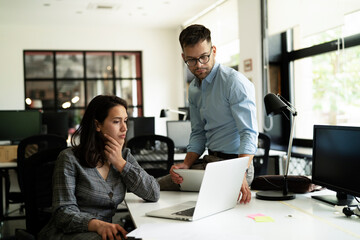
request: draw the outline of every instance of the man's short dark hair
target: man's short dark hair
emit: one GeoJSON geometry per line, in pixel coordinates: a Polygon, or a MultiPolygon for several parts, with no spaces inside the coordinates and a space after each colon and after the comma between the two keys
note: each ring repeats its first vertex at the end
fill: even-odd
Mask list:
{"type": "Polygon", "coordinates": [[[196,24],[189,26],[183,30],[180,34],[179,39],[182,49],[185,47],[194,45],[205,40],[207,40],[207,42],[211,42],[211,32],[209,29],[202,25],[196,24]]]}

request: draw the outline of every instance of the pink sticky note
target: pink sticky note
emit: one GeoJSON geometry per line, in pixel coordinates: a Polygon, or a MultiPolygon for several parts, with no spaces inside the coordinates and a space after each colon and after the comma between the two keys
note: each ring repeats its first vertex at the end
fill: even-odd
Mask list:
{"type": "Polygon", "coordinates": [[[266,215],[260,213],[256,214],[253,214],[246,216],[252,219],[255,219],[255,217],[264,216],[266,215]]]}

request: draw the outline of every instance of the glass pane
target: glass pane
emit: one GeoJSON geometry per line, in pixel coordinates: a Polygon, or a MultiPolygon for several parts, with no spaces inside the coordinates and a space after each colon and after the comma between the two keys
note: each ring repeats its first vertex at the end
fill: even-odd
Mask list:
{"type": "Polygon", "coordinates": [[[128,105],[129,106],[133,106],[142,105],[142,100],[141,96],[142,94],[142,90],[141,81],[139,80],[117,80],[116,83],[116,95],[126,100],[128,105]]]}
{"type": "Polygon", "coordinates": [[[51,52],[25,52],[25,78],[52,78],[54,77],[53,70],[53,53],[51,52]]]}
{"type": "Polygon", "coordinates": [[[67,111],[69,114],[69,131],[71,135],[72,135],[77,128],[78,128],[83,116],[85,112],[85,109],[68,109],[67,111]]]}
{"type": "Polygon", "coordinates": [[[302,0],[293,1],[281,0],[268,0],[267,9],[268,16],[267,20],[268,26],[268,33],[270,36],[276,34],[292,29],[294,30],[294,50],[296,50],[316,45],[359,33],[360,7],[360,1],[354,0],[347,1],[344,5],[342,0],[328,0],[324,1],[302,0]],[[300,13],[306,13],[306,16],[300,13]]]}
{"type": "Polygon", "coordinates": [[[115,54],[115,73],[117,78],[132,78],[141,77],[140,60],[140,53],[122,53],[118,52],[116,53],[115,54]]]}
{"type": "Polygon", "coordinates": [[[142,108],[134,107],[130,106],[129,108],[128,106],[127,114],[128,112],[128,117],[138,117],[143,116],[142,113],[142,108]]]}
{"type": "Polygon", "coordinates": [[[85,105],[84,83],[83,81],[59,81],[57,82],[58,102],[58,107],[61,108],[66,109],[72,107],[84,107],[85,105]]]}
{"type": "Polygon", "coordinates": [[[87,99],[87,103],[88,103],[96,96],[101,94],[106,95],[113,95],[113,81],[111,80],[90,80],[88,81],[87,82],[87,94],[88,98],[87,99]]]}
{"type": "Polygon", "coordinates": [[[27,81],[26,83],[25,81],[26,87],[26,91],[25,95],[26,101],[26,107],[27,109],[32,108],[36,108],[40,109],[45,108],[55,108],[54,85],[53,81],[27,81]]]}
{"type": "Polygon", "coordinates": [[[57,78],[83,78],[84,76],[83,58],[83,54],[80,52],[57,52],[56,55],[56,70],[57,78]]]}
{"type": "Polygon", "coordinates": [[[109,78],[113,77],[112,60],[111,52],[87,52],[86,55],[86,70],[87,78],[109,78]]]}
{"type": "Polygon", "coordinates": [[[295,105],[299,113],[296,120],[296,138],[306,138],[311,139],[313,136],[313,124],[320,124],[343,125],[359,125],[360,121],[360,65],[358,64],[360,53],[360,46],[345,49],[343,53],[333,52],[319,55],[299,60],[294,62],[295,84],[295,105]]]}

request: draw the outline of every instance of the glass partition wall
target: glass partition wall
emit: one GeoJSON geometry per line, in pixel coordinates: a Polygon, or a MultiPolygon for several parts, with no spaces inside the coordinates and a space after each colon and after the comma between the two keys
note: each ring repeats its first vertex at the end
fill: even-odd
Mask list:
{"type": "Polygon", "coordinates": [[[128,109],[129,117],[137,117],[143,116],[142,66],[141,55],[141,51],[46,51],[24,50],[24,72],[25,94],[26,109],[37,109],[45,111],[68,111],[70,116],[69,123],[69,128],[75,128],[80,122],[87,104],[96,96],[100,94],[111,95],[116,95],[126,100],[129,107],[128,109]]]}

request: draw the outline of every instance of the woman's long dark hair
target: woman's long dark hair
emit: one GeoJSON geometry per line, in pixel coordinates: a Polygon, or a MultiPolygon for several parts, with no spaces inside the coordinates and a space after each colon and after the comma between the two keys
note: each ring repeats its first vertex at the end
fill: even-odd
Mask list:
{"type": "Polygon", "coordinates": [[[97,166],[99,162],[103,165],[106,159],[104,151],[104,146],[105,146],[103,138],[100,133],[96,131],[96,127],[95,120],[102,124],[108,115],[109,111],[111,108],[119,105],[123,106],[127,111],[127,105],[126,101],[116,96],[98,95],[89,103],[86,110],[79,127],[72,136],[71,141],[73,148],[75,156],[80,160],[81,165],[93,168],[97,166]],[[79,144],[75,143],[79,140],[79,144]]]}

